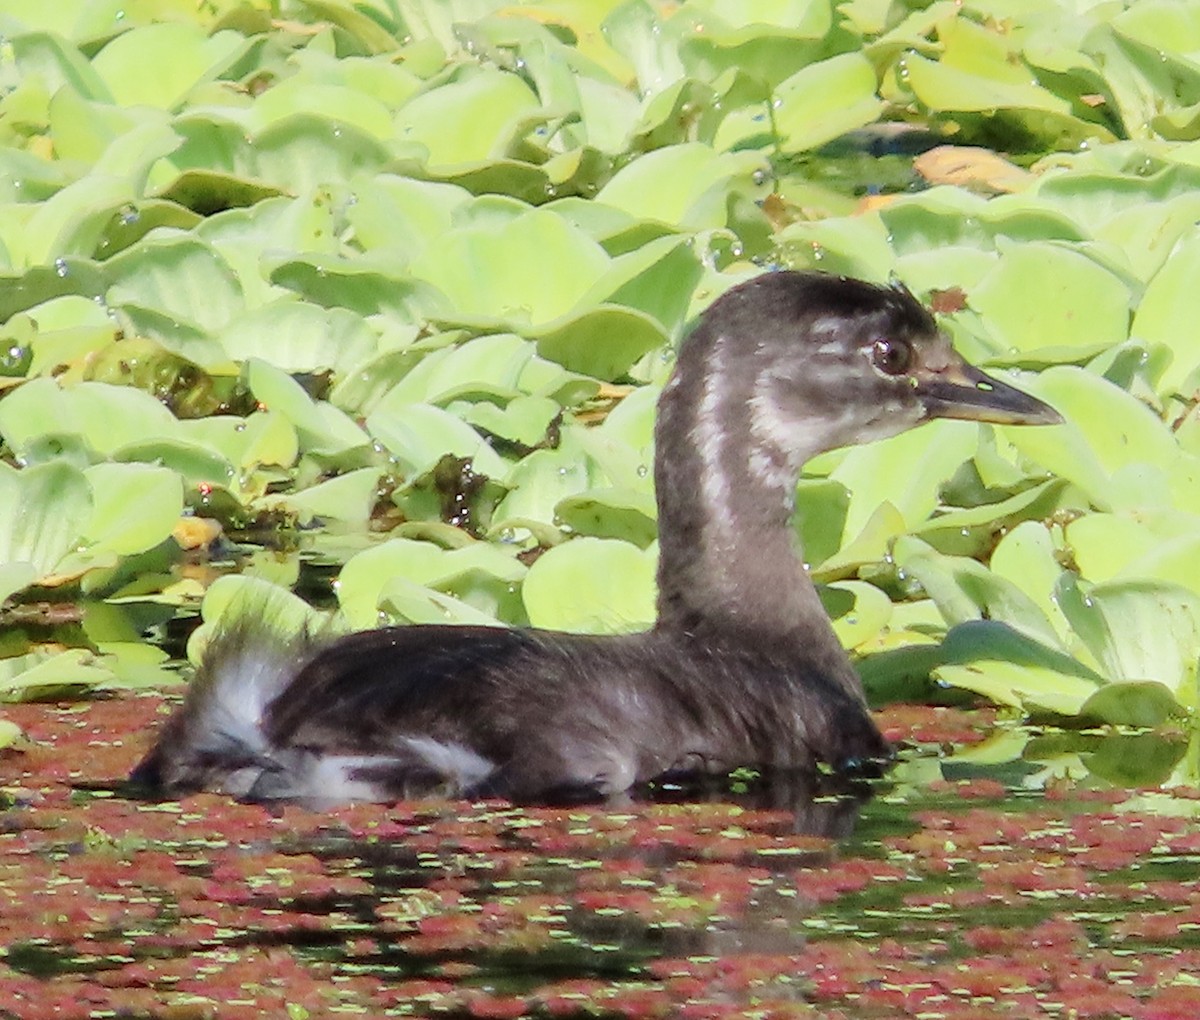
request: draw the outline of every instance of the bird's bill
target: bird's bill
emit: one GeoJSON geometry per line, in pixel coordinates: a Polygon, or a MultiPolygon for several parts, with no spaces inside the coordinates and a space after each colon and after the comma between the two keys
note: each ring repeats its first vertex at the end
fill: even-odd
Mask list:
{"type": "Polygon", "coordinates": [[[1045,402],[991,376],[965,362],[960,362],[947,369],[918,381],[917,388],[929,416],[979,421],[998,424],[1044,425],[1060,424],[1063,420],[1060,414],[1045,402]]]}

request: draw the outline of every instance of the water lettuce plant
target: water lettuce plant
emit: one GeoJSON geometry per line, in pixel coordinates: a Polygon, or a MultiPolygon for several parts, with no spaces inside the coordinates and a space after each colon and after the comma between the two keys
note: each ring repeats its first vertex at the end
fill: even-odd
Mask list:
{"type": "Polygon", "coordinates": [[[69,605],[86,623],[62,653],[25,639],[5,647],[0,692],[10,698],[162,679],[161,666],[129,655],[143,629],[190,611],[222,571],[328,599],[330,578],[344,626],[459,620],[598,630],[645,626],[652,612],[655,517],[650,469],[654,398],[687,325],[717,293],[766,266],[814,267],[905,284],[934,305],[968,358],[1011,375],[1063,411],[1066,425],[1025,431],[948,422],[811,463],[797,495],[797,532],[876,697],[924,697],[952,687],[1031,714],[1150,726],[1193,713],[1200,642],[1200,351],[1197,346],[1200,191],[1200,14],[1171,0],[1093,5],[849,0],[524,3],[472,0],[214,0],[208,3],[0,2],[0,594],[7,619],[69,605]]]}

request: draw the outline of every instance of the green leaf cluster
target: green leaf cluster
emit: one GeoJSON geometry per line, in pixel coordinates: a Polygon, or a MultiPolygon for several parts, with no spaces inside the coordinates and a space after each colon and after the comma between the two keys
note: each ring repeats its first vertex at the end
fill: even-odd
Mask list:
{"type": "Polygon", "coordinates": [[[192,607],[217,570],[304,592],[331,574],[344,623],[468,621],[606,631],[643,627],[652,619],[655,515],[651,475],[653,405],[681,336],[714,296],[765,266],[815,267],[880,280],[895,276],[940,305],[960,350],[1055,404],[1067,424],[1048,429],[993,429],[948,422],[811,463],[798,491],[796,529],[843,637],[879,697],[928,695],[935,685],[974,692],[1019,710],[1143,726],[1194,710],[1200,619],[1200,349],[1194,341],[1200,266],[1200,19],[1189,5],[1162,0],[1102,4],[856,0],[502,3],[497,0],[160,0],[150,3],[0,1],[0,593],[9,615],[43,601],[79,603],[86,625],[60,657],[13,639],[0,689],[17,695],[158,677],[128,656],[148,608],[192,607]],[[1026,170],[1001,187],[979,175],[926,186],[913,156],[938,144],[1002,150],[1026,170]],[[224,539],[196,540],[196,520],[218,521],[224,539]]]}

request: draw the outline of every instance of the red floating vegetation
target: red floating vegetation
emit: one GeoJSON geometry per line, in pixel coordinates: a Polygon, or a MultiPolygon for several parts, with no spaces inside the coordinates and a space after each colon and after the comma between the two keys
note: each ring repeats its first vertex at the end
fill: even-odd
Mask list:
{"type": "MultiPolygon", "coordinates": [[[[1173,789],[1160,798],[1175,814],[1135,810],[1129,792],[1055,781],[1042,799],[1015,797],[991,777],[915,786],[896,781],[900,797],[865,805],[857,836],[797,833],[794,814],[719,803],[525,810],[502,804],[431,803],[349,807],[327,812],[241,804],[208,794],[178,804],[142,804],[74,789],[73,782],[118,779],[136,759],[162,699],[129,697],[68,707],[21,705],[4,710],[36,743],[0,752],[0,784],[10,805],[0,825],[0,1017],[140,1016],[192,1020],[272,1016],[399,1015],[494,1018],[724,1018],[860,1020],[1015,1018],[1177,1020],[1199,1016],[1200,830],[1186,812],[1193,791],[1173,789]]],[[[905,706],[882,713],[890,735],[921,743],[969,742],[989,732],[992,715],[905,706]]]]}

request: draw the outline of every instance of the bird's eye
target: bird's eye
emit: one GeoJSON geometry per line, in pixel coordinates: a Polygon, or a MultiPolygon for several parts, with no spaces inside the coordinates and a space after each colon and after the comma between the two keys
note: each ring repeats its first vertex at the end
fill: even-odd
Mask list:
{"type": "Polygon", "coordinates": [[[905,373],[909,369],[912,359],[912,348],[908,343],[902,340],[887,338],[881,338],[874,341],[872,348],[872,361],[879,370],[889,375],[897,375],[905,373]]]}

